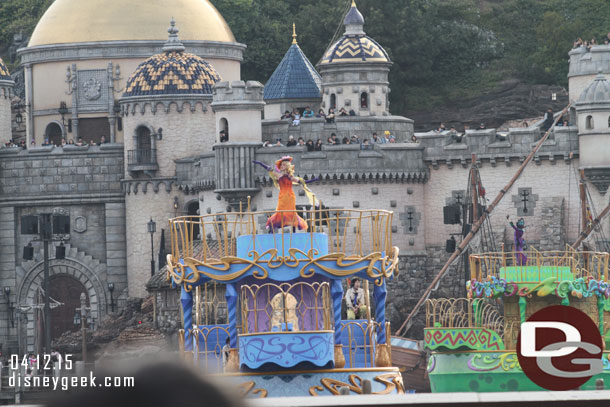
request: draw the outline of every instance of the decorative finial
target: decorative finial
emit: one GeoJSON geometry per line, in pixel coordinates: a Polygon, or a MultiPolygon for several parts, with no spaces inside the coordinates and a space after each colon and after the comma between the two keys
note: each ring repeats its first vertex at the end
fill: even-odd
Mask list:
{"type": "Polygon", "coordinates": [[[168,40],[165,44],[163,48],[163,52],[185,52],[185,47],[180,41],[178,36],[179,30],[175,27],[176,23],[173,17],[170,22],[170,26],[167,30],[169,34],[168,40]]]}
{"type": "Polygon", "coordinates": [[[352,0],[351,8],[352,7],[357,7],[355,1],[356,0],[352,0]]]}
{"type": "Polygon", "coordinates": [[[297,41],[296,26],[294,22],[293,24],[293,33],[292,35],[293,39],[292,43],[293,45],[297,45],[297,41]]]}

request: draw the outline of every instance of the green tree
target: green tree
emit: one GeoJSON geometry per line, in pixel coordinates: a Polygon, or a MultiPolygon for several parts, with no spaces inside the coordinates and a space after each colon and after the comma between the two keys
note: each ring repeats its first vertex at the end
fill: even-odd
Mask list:
{"type": "Polygon", "coordinates": [[[28,36],[33,30],[40,18],[46,10],[53,2],[53,0],[2,0],[0,3],[0,50],[4,53],[12,42],[14,34],[21,32],[28,36]]]}

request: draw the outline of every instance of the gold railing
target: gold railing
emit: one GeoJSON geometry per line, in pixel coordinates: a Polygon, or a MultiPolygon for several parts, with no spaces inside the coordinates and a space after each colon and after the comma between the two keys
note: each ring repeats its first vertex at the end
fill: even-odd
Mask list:
{"type": "Polygon", "coordinates": [[[243,333],[254,333],[291,330],[296,331],[307,331],[328,330],[332,329],[330,294],[330,285],[326,282],[322,283],[316,282],[311,283],[303,282],[298,282],[293,284],[289,283],[274,284],[270,283],[259,285],[242,285],[241,290],[241,304],[243,333]],[[293,324],[290,330],[288,324],[293,324]]]}
{"type": "Polygon", "coordinates": [[[348,320],[343,323],[340,333],[343,334],[343,330],[347,330],[348,336],[348,343],[342,343],[343,353],[346,359],[346,368],[365,367],[375,367],[375,354],[377,333],[380,328],[378,323],[374,321],[368,321],[366,327],[362,324],[365,320],[348,320]],[[359,352],[364,358],[364,365],[357,365],[356,357],[359,352]],[[355,338],[357,337],[356,333],[361,333],[364,342],[358,343],[355,338]]]}
{"type": "Polygon", "coordinates": [[[504,317],[498,305],[490,300],[484,299],[469,299],[465,298],[449,299],[430,299],[426,300],[426,328],[483,328],[497,332],[503,338],[506,326],[504,317]]]}
{"type": "MultiPolygon", "coordinates": [[[[266,234],[265,220],[277,211],[263,211],[261,212],[234,212],[197,216],[187,216],[170,219],[171,249],[172,263],[176,264],[180,259],[191,258],[207,263],[219,262],[221,257],[236,256],[236,238],[241,235],[266,234]]],[[[305,219],[308,225],[308,233],[327,233],[329,240],[329,252],[344,254],[348,257],[362,257],[374,252],[384,252],[388,254],[392,252],[392,222],[393,212],[380,210],[320,209],[297,210],[299,215],[305,219]]],[[[275,234],[292,236],[294,232],[291,227],[276,229],[275,234]]]]}
{"type": "Polygon", "coordinates": [[[567,267],[574,278],[586,277],[590,276],[598,280],[608,281],[608,266],[610,254],[601,252],[582,252],[574,250],[571,246],[567,246],[565,251],[539,251],[533,248],[526,251],[527,260],[525,264],[519,264],[516,252],[503,252],[476,254],[470,255],[470,262],[471,278],[480,281],[484,280],[491,276],[500,277],[500,269],[510,267],[514,267],[513,273],[517,281],[533,281],[532,268],[536,267],[538,271],[538,282],[551,276],[561,277],[567,267]]]}
{"type": "Polygon", "coordinates": [[[226,285],[212,281],[196,287],[194,306],[195,323],[198,325],[214,325],[227,323],[228,314],[226,298],[225,296],[226,290],[226,285]]]}
{"type": "Polygon", "coordinates": [[[209,327],[195,327],[189,331],[192,339],[193,347],[192,355],[197,365],[201,368],[208,372],[222,372],[224,368],[223,348],[227,344],[222,342],[219,337],[229,337],[228,329],[220,326],[211,326],[209,327]]]}

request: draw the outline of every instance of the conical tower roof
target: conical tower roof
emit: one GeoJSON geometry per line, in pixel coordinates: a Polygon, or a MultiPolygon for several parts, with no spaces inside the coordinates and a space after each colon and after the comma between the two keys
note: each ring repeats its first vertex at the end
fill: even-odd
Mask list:
{"type": "Polygon", "coordinates": [[[321,97],[321,85],[322,81],[319,74],[300,48],[296,40],[295,28],[293,24],[293,40],[292,44],[276,69],[267,82],[264,89],[264,100],[291,99],[313,99],[321,97]]]}

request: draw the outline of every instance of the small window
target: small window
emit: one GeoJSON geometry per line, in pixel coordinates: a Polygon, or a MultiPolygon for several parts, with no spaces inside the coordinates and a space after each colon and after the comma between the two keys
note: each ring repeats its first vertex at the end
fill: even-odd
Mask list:
{"type": "Polygon", "coordinates": [[[594,124],[593,117],[590,115],[586,117],[586,121],[585,125],[586,129],[592,129],[594,128],[594,124]]]}
{"type": "Polygon", "coordinates": [[[610,129],[610,116],[608,119],[608,126],[610,129]]]}
{"type": "Polygon", "coordinates": [[[336,96],[335,94],[331,94],[330,99],[330,108],[336,109],[336,96]]]}
{"type": "Polygon", "coordinates": [[[363,92],[360,97],[360,108],[363,109],[368,109],[369,107],[369,97],[367,92],[363,92]]]}
{"type": "Polygon", "coordinates": [[[220,129],[219,140],[221,143],[230,141],[229,140],[229,127],[228,120],[225,118],[221,118],[219,123],[220,125],[220,129]]]}

